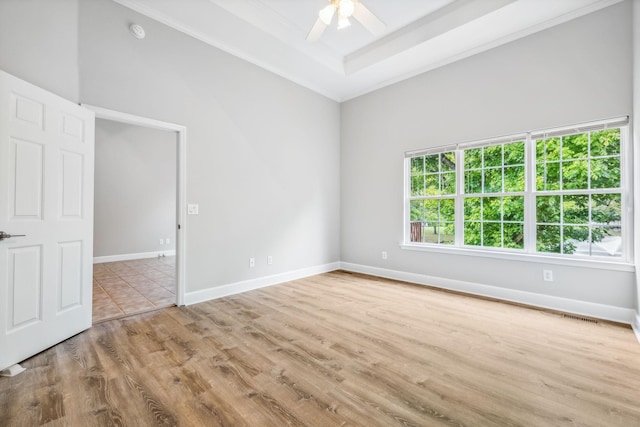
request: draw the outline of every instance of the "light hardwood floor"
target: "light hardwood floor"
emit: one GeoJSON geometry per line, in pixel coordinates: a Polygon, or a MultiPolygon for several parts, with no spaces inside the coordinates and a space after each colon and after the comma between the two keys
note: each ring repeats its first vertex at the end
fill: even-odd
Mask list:
{"type": "Polygon", "coordinates": [[[0,378],[0,426],[67,425],[304,426],[640,426],[640,345],[629,328],[607,324],[593,324],[545,312],[370,277],[335,272],[187,307],[176,307],[102,323],[26,361],[27,371],[13,378],[0,378]]]}

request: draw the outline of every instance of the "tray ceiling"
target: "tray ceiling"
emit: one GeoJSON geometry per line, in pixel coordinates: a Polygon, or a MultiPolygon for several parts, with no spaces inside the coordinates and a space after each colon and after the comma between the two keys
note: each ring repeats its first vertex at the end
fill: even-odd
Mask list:
{"type": "Polygon", "coordinates": [[[327,0],[114,0],[127,7],[335,100],[344,101],[388,85],[615,4],[621,0],[359,0],[388,26],[384,33],[374,36],[353,19],[350,27],[340,30],[330,26],[317,42],[308,42],[304,39],[317,18],[318,11],[327,4],[327,0]]]}

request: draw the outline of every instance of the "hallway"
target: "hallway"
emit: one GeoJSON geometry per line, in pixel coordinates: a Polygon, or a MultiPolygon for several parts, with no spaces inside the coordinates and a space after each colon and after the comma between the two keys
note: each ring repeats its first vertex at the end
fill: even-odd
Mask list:
{"type": "Polygon", "coordinates": [[[154,258],[94,264],[93,279],[93,323],[153,310],[159,308],[170,306],[175,304],[176,283],[175,278],[175,256],[170,257],[154,258]]]}

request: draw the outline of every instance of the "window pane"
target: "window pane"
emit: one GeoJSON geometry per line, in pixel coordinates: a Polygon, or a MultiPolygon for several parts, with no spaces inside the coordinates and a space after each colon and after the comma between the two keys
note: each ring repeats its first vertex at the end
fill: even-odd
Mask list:
{"type": "Polygon", "coordinates": [[[425,172],[430,173],[439,172],[439,162],[440,164],[439,158],[439,154],[433,154],[435,155],[430,155],[424,156],[425,158],[425,172]]]}
{"type": "Polygon", "coordinates": [[[423,201],[419,200],[414,200],[410,201],[410,221],[413,222],[418,221],[422,221],[424,218],[424,205],[423,201]]]}
{"type": "Polygon", "coordinates": [[[589,133],[574,135],[562,137],[562,160],[580,159],[584,159],[588,158],[589,142],[589,133]]]}
{"type": "Polygon", "coordinates": [[[537,161],[556,161],[560,160],[560,138],[551,138],[543,141],[544,148],[543,155],[538,157],[537,161]]]}
{"type": "Polygon", "coordinates": [[[609,129],[604,131],[593,132],[591,135],[591,156],[594,157],[599,156],[616,155],[620,154],[620,129],[609,129]]]}
{"type": "Polygon", "coordinates": [[[464,227],[464,245],[471,245],[478,246],[482,244],[481,237],[481,223],[477,222],[465,222],[464,227]]]}
{"type": "Polygon", "coordinates": [[[560,226],[542,225],[537,225],[537,241],[536,243],[537,251],[541,252],[552,253],[561,253],[561,239],[560,226]]]}
{"type": "Polygon", "coordinates": [[[600,194],[592,196],[592,222],[599,225],[606,226],[615,226],[619,227],[622,215],[621,206],[621,198],[620,194],[600,194]]]}
{"type": "Polygon", "coordinates": [[[419,156],[421,157],[417,157],[411,158],[411,174],[414,175],[422,175],[424,172],[424,156],[419,156]]]}
{"type": "Polygon", "coordinates": [[[455,199],[444,199],[440,201],[440,221],[455,222],[455,199]]]}
{"type": "Polygon", "coordinates": [[[517,192],[524,191],[525,187],[525,177],[524,166],[514,166],[510,167],[505,167],[504,172],[504,178],[505,192],[517,192]]]}
{"type": "Polygon", "coordinates": [[[419,221],[414,221],[410,222],[410,241],[413,242],[424,242],[423,237],[424,236],[423,229],[423,223],[419,221]]]}
{"type": "Polygon", "coordinates": [[[482,191],[482,170],[474,170],[472,171],[467,171],[465,174],[465,194],[476,194],[482,191]]]}
{"type": "Polygon", "coordinates": [[[481,198],[464,198],[464,221],[480,221],[482,218],[482,209],[481,198]]]}
{"type": "Polygon", "coordinates": [[[429,174],[425,176],[425,184],[424,195],[436,195],[440,194],[439,183],[439,174],[429,174]]]}
{"type": "Polygon", "coordinates": [[[439,234],[438,232],[439,226],[438,222],[433,222],[428,224],[423,224],[422,233],[422,241],[426,243],[439,243],[439,234]]]}
{"type": "Polygon", "coordinates": [[[563,220],[565,224],[589,224],[589,195],[571,195],[563,197],[563,220]]]}
{"type": "Polygon", "coordinates": [[[563,229],[563,235],[564,239],[563,246],[563,253],[567,254],[588,255],[590,250],[589,235],[589,227],[565,226],[563,229]]]}
{"type": "Polygon", "coordinates": [[[478,148],[474,149],[469,149],[464,151],[464,165],[465,169],[473,169],[482,168],[482,148],[478,148]]]}
{"type": "Polygon", "coordinates": [[[523,249],[524,247],[524,225],[521,223],[504,223],[504,247],[508,248],[523,249]]]}
{"type": "Polygon", "coordinates": [[[485,222],[483,224],[483,246],[492,247],[502,247],[502,242],[501,223],[485,222]]]}
{"type": "Polygon", "coordinates": [[[486,169],[484,172],[484,193],[491,193],[502,192],[502,170],[499,168],[492,169],[486,169]]]}
{"type": "Polygon", "coordinates": [[[483,215],[482,217],[483,221],[501,221],[501,198],[495,197],[488,197],[483,199],[483,210],[482,208],[483,215]]]}
{"type": "Polygon", "coordinates": [[[502,165],[502,145],[497,145],[484,148],[484,167],[493,167],[502,165]]]}
{"type": "Polygon", "coordinates": [[[503,202],[503,217],[504,221],[524,221],[524,197],[504,197],[503,202]]]}
{"type": "Polygon", "coordinates": [[[588,162],[585,160],[575,160],[577,161],[562,162],[562,177],[563,189],[588,189],[588,162]]]}
{"type": "Polygon", "coordinates": [[[550,163],[541,163],[537,164],[536,179],[536,187],[538,191],[551,191],[560,189],[560,163],[556,162],[550,163]]]}
{"type": "Polygon", "coordinates": [[[538,223],[560,223],[560,202],[561,196],[540,196],[536,198],[536,215],[538,223]]]}
{"type": "Polygon", "coordinates": [[[619,157],[610,157],[608,158],[595,159],[591,160],[591,188],[620,188],[620,161],[619,157]]]}
{"type": "Polygon", "coordinates": [[[618,257],[622,256],[622,242],[621,231],[619,227],[595,227],[592,231],[591,255],[604,256],[613,256],[618,257]]]}
{"type": "Polygon", "coordinates": [[[416,176],[412,176],[411,179],[411,196],[419,196],[424,195],[424,177],[423,175],[420,175],[416,176]]]}
{"type": "Polygon", "coordinates": [[[424,220],[428,223],[437,222],[439,218],[439,201],[436,199],[432,199],[423,201],[424,205],[424,220]]]}
{"type": "Polygon", "coordinates": [[[442,153],[441,158],[441,170],[444,171],[455,171],[456,161],[455,156],[455,152],[445,152],[447,153],[442,153]]]}
{"type": "Polygon", "coordinates": [[[455,240],[454,233],[455,232],[454,228],[455,228],[453,223],[444,222],[440,222],[437,227],[439,234],[439,238],[438,243],[443,244],[454,244],[455,240]]]}
{"type": "Polygon", "coordinates": [[[524,142],[513,142],[515,143],[505,144],[504,147],[504,165],[524,165],[525,161],[525,146],[524,142]]]}
{"type": "Polygon", "coordinates": [[[441,174],[441,194],[455,194],[456,190],[456,176],[455,172],[449,172],[441,174]]]}

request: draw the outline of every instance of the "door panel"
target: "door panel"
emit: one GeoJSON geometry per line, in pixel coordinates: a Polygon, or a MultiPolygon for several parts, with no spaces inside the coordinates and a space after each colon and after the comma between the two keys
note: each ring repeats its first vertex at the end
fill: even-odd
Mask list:
{"type": "Polygon", "coordinates": [[[11,138],[14,153],[11,169],[13,173],[10,182],[11,194],[14,205],[14,218],[23,218],[42,219],[42,212],[43,160],[44,152],[43,145],[30,141],[21,140],[16,138],[11,138]]]}
{"type": "Polygon", "coordinates": [[[8,267],[9,279],[9,289],[10,293],[9,300],[9,318],[11,319],[8,330],[12,331],[18,328],[41,320],[42,290],[41,261],[41,250],[40,246],[28,247],[9,249],[9,263],[8,267]]]}
{"type": "Polygon", "coordinates": [[[82,303],[82,241],[70,242],[59,244],[59,268],[60,274],[58,284],[59,288],[58,293],[60,297],[58,308],[58,312],[72,308],[82,303]]]}
{"type": "Polygon", "coordinates": [[[93,223],[93,208],[94,114],[89,110],[0,71],[0,230],[13,235],[26,234],[0,241],[0,370],[9,367],[91,326],[93,223]]]}

